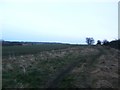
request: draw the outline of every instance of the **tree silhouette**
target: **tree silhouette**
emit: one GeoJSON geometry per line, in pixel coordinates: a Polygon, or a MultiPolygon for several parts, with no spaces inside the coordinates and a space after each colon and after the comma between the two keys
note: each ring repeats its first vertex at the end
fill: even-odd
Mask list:
{"type": "Polygon", "coordinates": [[[103,45],[108,45],[109,43],[109,41],[105,40],[103,40],[103,45]]]}
{"type": "Polygon", "coordinates": [[[97,42],[97,45],[101,45],[101,41],[99,39],[97,42]]]}
{"type": "Polygon", "coordinates": [[[91,37],[87,37],[86,39],[86,43],[89,45],[93,45],[94,43],[94,39],[91,37]]]}

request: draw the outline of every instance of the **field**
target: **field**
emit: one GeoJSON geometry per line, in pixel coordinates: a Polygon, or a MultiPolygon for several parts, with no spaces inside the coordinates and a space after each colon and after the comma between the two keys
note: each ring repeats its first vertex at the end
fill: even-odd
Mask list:
{"type": "Polygon", "coordinates": [[[23,53],[23,55],[27,54],[31,54],[38,53],[42,51],[46,51],[55,50],[62,49],[74,46],[78,46],[77,45],[63,44],[39,44],[41,45],[36,45],[22,46],[6,46],[2,47],[2,56],[7,56],[15,54],[16,55],[22,55],[23,53]]]}
{"type": "Polygon", "coordinates": [[[118,88],[118,79],[119,75],[118,72],[118,59],[120,59],[118,55],[120,53],[117,49],[109,48],[111,47],[99,46],[89,46],[79,45],[59,44],[46,44],[44,45],[23,46],[7,46],[2,48],[3,53],[2,64],[2,84],[3,88],[118,88]]]}

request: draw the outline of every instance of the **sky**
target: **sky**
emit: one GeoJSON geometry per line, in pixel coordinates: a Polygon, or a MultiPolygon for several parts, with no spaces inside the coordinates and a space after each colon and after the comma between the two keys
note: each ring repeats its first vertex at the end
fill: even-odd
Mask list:
{"type": "Polygon", "coordinates": [[[96,40],[94,41],[107,39],[109,41],[113,40],[118,39],[118,1],[116,0],[87,0],[37,0],[4,0],[0,1],[0,13],[1,11],[0,18],[0,35],[3,40],[18,41],[27,41],[48,42],[58,42],[76,44],[85,44],[86,42],[86,37],[92,37],[96,40]]]}

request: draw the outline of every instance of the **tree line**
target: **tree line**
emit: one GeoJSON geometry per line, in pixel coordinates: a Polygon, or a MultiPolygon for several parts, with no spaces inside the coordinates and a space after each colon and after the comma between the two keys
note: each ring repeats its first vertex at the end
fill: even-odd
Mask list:
{"type": "MultiPolygon", "coordinates": [[[[95,40],[91,37],[87,37],[86,39],[86,43],[89,45],[93,45],[95,42],[95,40]]],[[[103,44],[104,45],[110,42],[106,40],[100,41],[102,40],[97,40],[97,45],[102,45],[103,44]]]]}
{"type": "MultiPolygon", "coordinates": [[[[107,40],[102,40],[104,41],[97,40],[97,44],[95,45],[103,45],[115,48],[120,50],[120,39],[116,40],[114,40],[110,42],[107,40]]],[[[95,42],[95,40],[91,37],[87,37],[86,39],[86,43],[89,45],[93,45],[95,42]]]]}

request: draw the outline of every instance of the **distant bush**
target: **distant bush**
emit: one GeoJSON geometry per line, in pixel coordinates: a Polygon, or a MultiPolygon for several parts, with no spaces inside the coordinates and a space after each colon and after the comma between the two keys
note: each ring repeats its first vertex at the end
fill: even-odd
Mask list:
{"type": "Polygon", "coordinates": [[[114,40],[116,41],[111,41],[109,44],[109,46],[120,50],[120,40],[114,40]]]}
{"type": "Polygon", "coordinates": [[[101,45],[101,41],[99,39],[97,42],[97,45],[101,45]]]}
{"type": "Polygon", "coordinates": [[[109,41],[105,40],[103,40],[103,45],[108,45],[109,43],[109,41]]]}
{"type": "Polygon", "coordinates": [[[109,46],[113,48],[119,49],[120,51],[120,38],[119,40],[115,40],[110,42],[107,42],[105,41],[104,45],[109,46]]]}

